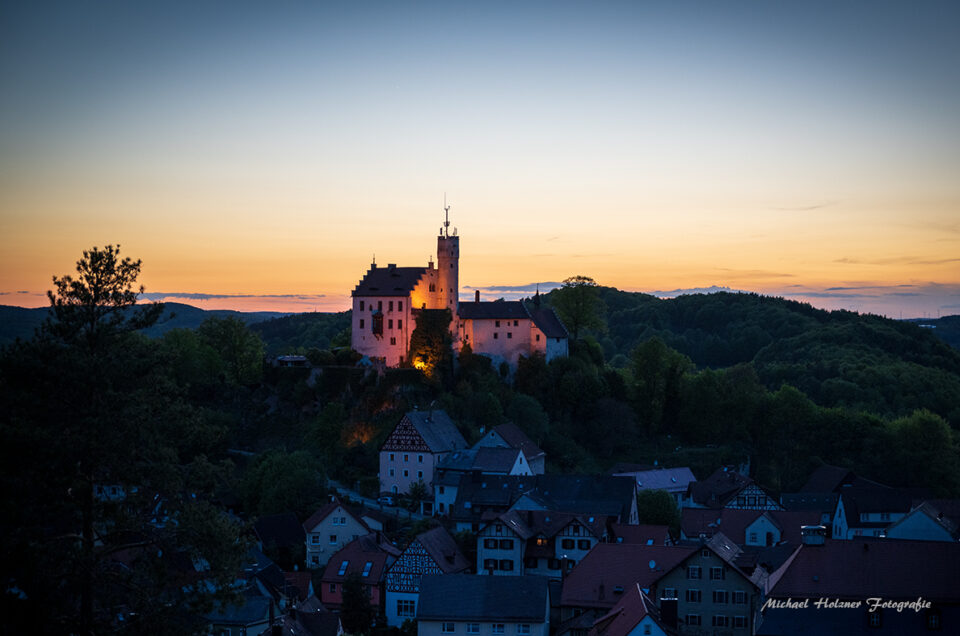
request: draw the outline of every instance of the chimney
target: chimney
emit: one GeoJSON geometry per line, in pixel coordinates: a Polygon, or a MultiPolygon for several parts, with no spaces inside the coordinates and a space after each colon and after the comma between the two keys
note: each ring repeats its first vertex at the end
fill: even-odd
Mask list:
{"type": "Polygon", "coordinates": [[[826,527],[821,525],[803,525],[801,529],[802,544],[809,546],[820,546],[825,545],[826,527]]]}
{"type": "Polygon", "coordinates": [[[477,290],[475,292],[475,302],[479,303],[480,301],[480,292],[481,291],[477,290]]]}

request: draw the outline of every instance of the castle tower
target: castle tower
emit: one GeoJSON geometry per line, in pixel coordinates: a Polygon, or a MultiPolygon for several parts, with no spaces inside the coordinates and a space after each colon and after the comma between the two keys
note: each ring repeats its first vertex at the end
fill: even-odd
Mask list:
{"type": "Polygon", "coordinates": [[[439,308],[447,308],[451,310],[453,318],[452,329],[456,329],[459,288],[459,239],[455,228],[452,235],[449,230],[449,206],[445,205],[445,221],[437,241],[438,289],[439,308]]]}

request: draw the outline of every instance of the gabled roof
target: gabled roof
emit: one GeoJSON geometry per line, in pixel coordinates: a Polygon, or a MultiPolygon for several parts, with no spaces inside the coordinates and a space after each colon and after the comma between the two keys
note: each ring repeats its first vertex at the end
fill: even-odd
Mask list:
{"type": "Polygon", "coordinates": [[[270,545],[285,546],[302,545],[306,539],[304,529],[294,512],[289,512],[261,517],[254,523],[254,530],[259,540],[266,546],[270,545]]]}
{"type": "Polygon", "coordinates": [[[649,616],[652,621],[665,631],[665,627],[660,624],[658,609],[651,599],[645,594],[637,583],[628,587],[624,592],[619,602],[605,615],[597,620],[588,632],[589,636],[629,636],[641,621],[649,616]]]}
{"type": "Polygon", "coordinates": [[[535,324],[544,334],[547,338],[568,338],[568,332],[560,319],[552,308],[528,308],[529,314],[535,324]]]}
{"type": "Polygon", "coordinates": [[[831,515],[836,508],[837,501],[839,496],[837,493],[826,493],[800,492],[800,493],[781,494],[781,504],[787,511],[810,511],[829,512],[831,515]]]}
{"type": "Polygon", "coordinates": [[[453,574],[449,575],[424,575],[421,581],[420,598],[417,610],[417,620],[502,620],[506,621],[517,620],[541,623],[548,621],[548,583],[546,577],[530,576],[480,576],[468,574],[453,574]]]}
{"type": "Polygon", "coordinates": [[[800,527],[804,525],[818,525],[820,520],[820,513],[816,511],[796,511],[792,512],[780,511],[729,509],[700,509],[684,508],[681,512],[681,527],[683,534],[689,538],[697,538],[701,533],[709,537],[721,531],[738,544],[746,544],[746,529],[761,517],[766,516],[774,526],[780,530],[782,539],[798,545],[801,541],[800,527]]]}
{"type": "Polygon", "coordinates": [[[856,474],[848,469],[836,466],[828,465],[822,465],[814,471],[808,479],[806,483],[800,490],[800,492],[816,493],[825,493],[836,492],[842,485],[852,483],[856,478],[856,474]]]}
{"type": "Polygon", "coordinates": [[[444,410],[432,410],[428,411],[411,411],[406,413],[404,417],[410,421],[432,452],[448,452],[454,450],[467,448],[467,443],[453,422],[444,410]]]}
{"type": "Polygon", "coordinates": [[[417,536],[416,539],[422,546],[444,573],[449,574],[461,572],[469,568],[471,564],[459,549],[453,537],[441,525],[417,536]]]}
{"type": "Polygon", "coordinates": [[[521,301],[515,301],[498,300],[490,302],[459,302],[458,307],[458,317],[466,320],[481,319],[523,319],[527,320],[532,319],[521,301]]]}
{"type": "Polygon", "coordinates": [[[501,474],[508,475],[513,468],[521,451],[514,448],[492,447],[479,447],[479,448],[460,450],[448,453],[436,468],[447,471],[471,471],[475,470],[485,473],[501,474]]]}
{"type": "Polygon", "coordinates": [[[718,508],[722,507],[742,490],[753,483],[752,479],[728,468],[720,468],[705,480],[696,482],[690,484],[689,491],[694,501],[698,504],[713,508],[718,508]]]}
{"type": "Polygon", "coordinates": [[[535,481],[535,490],[527,494],[549,510],[590,515],[619,517],[621,521],[625,521],[635,500],[635,483],[632,478],[603,475],[537,475],[535,481]]]}
{"type": "Polygon", "coordinates": [[[668,526],[664,525],[658,525],[644,524],[636,525],[613,523],[610,527],[613,542],[620,543],[652,545],[666,545],[670,543],[671,539],[668,526]]]}
{"type": "Polygon", "coordinates": [[[416,286],[427,270],[423,267],[397,267],[392,264],[384,268],[373,265],[359,282],[353,291],[351,296],[407,296],[416,286]]]}
{"type": "Polygon", "coordinates": [[[356,538],[332,555],[323,573],[322,581],[327,582],[343,581],[351,574],[360,574],[364,581],[368,581],[373,584],[381,580],[387,568],[401,554],[398,549],[385,542],[378,542],[376,533],[356,538]],[[362,576],[365,571],[367,576],[362,576]]]}
{"type": "Polygon", "coordinates": [[[365,528],[367,527],[363,521],[347,507],[342,504],[337,498],[320,508],[303,523],[303,528],[305,532],[309,533],[327,517],[335,511],[338,507],[342,507],[345,513],[349,515],[355,521],[365,528]]]}
{"type": "Polygon", "coordinates": [[[900,519],[890,525],[887,529],[887,536],[889,536],[891,530],[893,530],[915,515],[923,515],[929,518],[930,521],[942,528],[944,532],[951,536],[956,541],[960,536],[960,525],[952,518],[941,511],[931,502],[923,502],[900,519]]]}
{"type": "Polygon", "coordinates": [[[614,475],[635,477],[638,487],[644,490],[665,490],[670,491],[682,490],[686,491],[690,483],[697,481],[689,467],[678,467],[676,468],[661,468],[646,470],[615,472],[614,475]]]}
{"type": "Polygon", "coordinates": [[[213,624],[226,625],[237,625],[241,626],[252,625],[265,621],[269,616],[269,609],[272,602],[271,598],[260,594],[252,589],[248,589],[244,594],[239,604],[228,604],[217,608],[213,611],[205,615],[206,620],[213,624]]]}
{"type": "Polygon", "coordinates": [[[842,488],[839,494],[843,505],[847,527],[885,527],[891,522],[860,522],[860,515],[866,513],[907,513],[911,508],[912,498],[910,494],[902,490],[877,484],[865,486],[849,486],[842,488]]]}
{"type": "Polygon", "coordinates": [[[596,545],[564,578],[561,602],[562,606],[612,608],[621,597],[616,590],[625,591],[630,585],[639,584],[641,588],[649,589],[655,582],[697,551],[698,546],[651,546],[632,544],[601,543],[596,545]]]}
{"type": "Polygon", "coordinates": [[[500,425],[492,429],[491,433],[495,433],[501,437],[510,447],[521,450],[529,462],[535,458],[545,455],[544,451],[535,443],[515,424],[509,422],[500,425]]]}
{"type": "Polygon", "coordinates": [[[524,540],[537,536],[550,538],[554,536],[564,528],[574,523],[581,525],[595,538],[600,539],[606,534],[605,530],[608,518],[600,516],[590,516],[544,510],[511,510],[497,516],[496,520],[502,523],[524,540]]]}
{"type": "Polygon", "coordinates": [[[769,594],[775,598],[830,597],[861,600],[876,597],[886,600],[914,600],[919,597],[937,604],[943,602],[960,603],[960,542],[906,541],[888,539],[877,541],[849,540],[829,541],[819,546],[803,545],[769,594]]]}

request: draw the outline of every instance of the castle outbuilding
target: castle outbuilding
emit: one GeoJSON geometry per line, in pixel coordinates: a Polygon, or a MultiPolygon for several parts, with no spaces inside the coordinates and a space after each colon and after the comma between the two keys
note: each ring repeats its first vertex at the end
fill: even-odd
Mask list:
{"type": "Polygon", "coordinates": [[[459,237],[456,230],[450,231],[449,210],[446,206],[447,216],[437,238],[437,262],[430,261],[426,267],[379,266],[374,262],[352,292],[352,347],[360,353],[389,367],[401,366],[407,360],[411,338],[420,310],[450,309],[452,317],[450,329],[456,351],[468,343],[473,352],[491,357],[495,363],[505,361],[514,369],[520,357],[540,352],[549,360],[568,353],[568,333],[552,309],[540,307],[538,294],[530,307],[519,301],[482,302],[478,290],[473,302],[459,302],[459,237]]]}

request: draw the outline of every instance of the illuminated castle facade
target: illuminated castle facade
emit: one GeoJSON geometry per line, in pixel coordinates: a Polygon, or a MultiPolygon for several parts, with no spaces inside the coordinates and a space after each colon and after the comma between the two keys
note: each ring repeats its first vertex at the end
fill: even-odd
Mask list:
{"type": "Polygon", "coordinates": [[[426,267],[398,267],[394,263],[381,268],[374,262],[352,292],[352,347],[361,354],[383,362],[390,367],[402,366],[409,354],[410,337],[416,326],[417,315],[421,309],[450,309],[453,318],[450,327],[456,352],[467,342],[474,352],[490,356],[496,362],[505,361],[515,368],[519,357],[541,352],[549,359],[567,354],[568,333],[552,309],[539,308],[539,295],[531,308],[518,301],[481,302],[478,290],[473,302],[459,302],[459,237],[455,228],[451,234],[448,215],[437,239],[437,266],[431,260],[426,267]]]}

